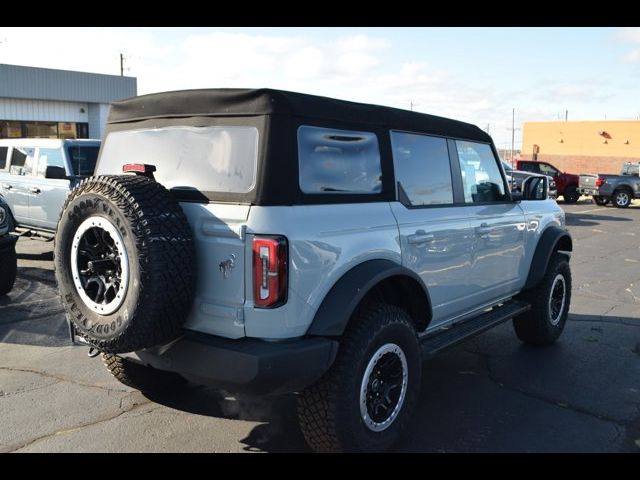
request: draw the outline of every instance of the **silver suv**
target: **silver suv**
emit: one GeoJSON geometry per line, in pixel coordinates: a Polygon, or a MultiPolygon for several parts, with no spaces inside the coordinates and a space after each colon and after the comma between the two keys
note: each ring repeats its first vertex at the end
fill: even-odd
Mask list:
{"type": "Polygon", "coordinates": [[[26,233],[34,232],[47,234],[54,232],[65,200],[70,191],[84,178],[93,174],[100,145],[100,140],[77,140],[22,138],[20,139],[0,139],[0,192],[8,203],[11,218],[17,230],[26,233]]]}
{"type": "Polygon", "coordinates": [[[309,445],[317,451],[388,450],[406,427],[419,397],[422,361],[445,348],[512,318],[517,336],[527,344],[552,344],[564,329],[571,298],[570,254],[572,246],[563,211],[548,196],[548,178],[541,175],[524,180],[521,192],[510,193],[492,138],[475,126],[453,120],[401,110],[275,90],[214,89],[164,93],[138,97],[112,104],[95,176],[78,184],[66,201],[55,239],[55,274],[74,342],[89,344],[119,381],[142,390],[173,388],[187,381],[256,394],[298,392],[300,426],[309,445]]]}

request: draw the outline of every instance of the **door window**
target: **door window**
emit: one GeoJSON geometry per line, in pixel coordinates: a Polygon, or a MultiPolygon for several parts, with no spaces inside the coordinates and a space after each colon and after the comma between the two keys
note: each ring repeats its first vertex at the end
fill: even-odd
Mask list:
{"type": "Polygon", "coordinates": [[[481,203],[498,202],[506,200],[505,185],[496,160],[490,145],[473,142],[457,140],[456,145],[462,175],[465,203],[481,203]]]}
{"type": "Polygon", "coordinates": [[[391,140],[393,151],[393,156],[400,200],[403,204],[407,202],[412,206],[453,204],[453,197],[452,180],[446,139],[442,138],[399,132],[391,132],[391,140]]]}
{"type": "Polygon", "coordinates": [[[558,175],[558,171],[554,168],[547,164],[541,163],[539,165],[539,169],[540,173],[554,177],[558,175]]]}
{"type": "Polygon", "coordinates": [[[11,158],[11,162],[10,173],[16,175],[20,175],[24,176],[31,175],[33,170],[35,149],[34,147],[13,147],[11,158]]]}
{"type": "Polygon", "coordinates": [[[45,178],[46,171],[47,167],[54,167],[59,169],[66,174],[65,171],[64,161],[61,149],[47,149],[41,148],[39,152],[39,159],[38,163],[37,176],[45,178]]]}

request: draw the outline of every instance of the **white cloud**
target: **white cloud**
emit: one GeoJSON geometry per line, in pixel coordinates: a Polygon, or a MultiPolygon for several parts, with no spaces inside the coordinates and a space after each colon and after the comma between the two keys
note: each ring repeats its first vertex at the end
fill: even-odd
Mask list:
{"type": "Polygon", "coordinates": [[[631,63],[640,62],[640,49],[636,49],[628,52],[623,56],[623,61],[627,63],[631,63]]]}
{"type": "Polygon", "coordinates": [[[640,43],[640,27],[628,27],[619,29],[617,36],[619,40],[622,40],[623,42],[636,43],[640,43]]]}

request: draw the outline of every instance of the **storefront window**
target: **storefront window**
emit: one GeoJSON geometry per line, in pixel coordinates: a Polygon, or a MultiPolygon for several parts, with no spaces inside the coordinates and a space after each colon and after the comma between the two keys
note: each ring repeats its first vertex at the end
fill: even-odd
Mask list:
{"type": "Polygon", "coordinates": [[[18,138],[22,137],[22,123],[17,121],[0,121],[0,138],[18,138]]]}
{"type": "Polygon", "coordinates": [[[27,137],[32,138],[58,138],[58,123],[40,122],[25,122],[26,130],[27,137]]]}
{"type": "Polygon", "coordinates": [[[0,120],[0,138],[58,138],[65,139],[88,138],[88,123],[74,122],[47,122],[25,121],[14,121],[0,120]]]}

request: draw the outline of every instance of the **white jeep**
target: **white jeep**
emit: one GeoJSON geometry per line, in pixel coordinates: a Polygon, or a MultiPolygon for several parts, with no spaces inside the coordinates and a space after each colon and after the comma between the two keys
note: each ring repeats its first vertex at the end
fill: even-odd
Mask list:
{"type": "Polygon", "coordinates": [[[73,339],[100,352],[111,373],[124,383],[143,390],[170,388],[187,381],[258,394],[298,392],[300,426],[309,446],[318,451],[388,450],[407,426],[418,399],[424,358],[511,318],[520,340],[535,345],[551,344],[561,335],[567,318],[571,294],[570,254],[573,243],[565,228],[564,212],[548,196],[548,177],[526,178],[521,192],[511,194],[492,139],[476,126],[430,115],[276,90],[213,89],[152,94],[112,104],[95,177],[84,180],[68,197],[58,225],[55,243],[55,271],[73,339]]]}

